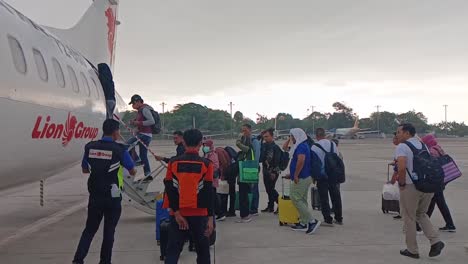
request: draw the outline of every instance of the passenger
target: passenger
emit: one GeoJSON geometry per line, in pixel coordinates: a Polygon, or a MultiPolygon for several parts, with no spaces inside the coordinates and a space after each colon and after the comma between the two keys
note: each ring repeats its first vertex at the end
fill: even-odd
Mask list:
{"type": "MultiPolygon", "coordinates": [[[[251,221],[251,215],[256,216],[258,215],[259,196],[258,183],[254,184],[251,184],[239,182],[239,206],[241,219],[237,222],[242,223],[247,223],[251,221]],[[248,193],[252,191],[252,201],[249,207],[248,193]]],[[[245,123],[242,127],[242,133],[243,135],[240,140],[237,140],[236,145],[241,151],[238,160],[241,161],[248,160],[252,160],[252,155],[254,160],[259,161],[261,148],[260,143],[255,136],[252,135],[252,130],[251,125],[245,123]]]]}
{"type": "MultiPolygon", "coordinates": [[[[447,232],[456,232],[456,228],[453,221],[450,211],[445,199],[443,189],[442,191],[434,193],[434,195],[429,206],[427,214],[430,218],[434,210],[436,203],[446,223],[445,227],[439,228],[440,231],[447,232]]],[[[444,151],[438,143],[436,139],[433,135],[427,135],[422,138],[422,140],[426,145],[429,149],[432,156],[439,157],[445,155],[444,151]]]]}
{"type": "Polygon", "coordinates": [[[219,166],[220,168],[218,157],[215,151],[214,143],[212,140],[208,139],[203,142],[203,145],[202,150],[204,154],[204,158],[208,159],[209,160],[213,163],[213,186],[215,206],[214,208],[215,210],[215,215],[219,214],[219,201],[217,200],[216,189],[218,187],[219,181],[219,166]]]}
{"type": "Polygon", "coordinates": [[[284,177],[291,179],[290,196],[293,203],[299,212],[300,222],[291,228],[294,230],[301,231],[306,231],[306,234],[313,234],[317,230],[321,223],[320,221],[313,219],[308,207],[307,196],[308,198],[309,188],[312,183],[311,170],[311,154],[309,145],[307,143],[307,137],[304,131],[299,128],[293,128],[290,132],[290,137],[283,146],[283,150],[287,151],[289,144],[293,144],[290,150],[292,158],[290,164],[290,174],[284,177]]]}
{"type": "Polygon", "coordinates": [[[407,171],[413,172],[413,153],[409,147],[403,142],[408,142],[418,149],[422,149],[422,144],[415,136],[416,132],[415,127],[411,124],[402,124],[398,126],[397,135],[399,143],[394,153],[397,159],[398,173],[398,181],[400,188],[400,207],[406,232],[406,243],[407,249],[401,250],[399,254],[412,258],[419,259],[419,254],[416,236],[416,221],[420,224],[425,235],[429,240],[431,244],[431,248],[429,253],[429,257],[434,257],[440,254],[445,245],[440,239],[438,234],[434,229],[432,224],[427,214],[427,211],[433,196],[433,193],[423,193],[416,189],[410,176],[407,171]]]}
{"type": "MultiPolygon", "coordinates": [[[[221,187],[221,184],[229,185],[228,178],[229,168],[231,164],[231,158],[228,153],[224,148],[218,147],[215,150],[218,157],[219,163],[219,185],[218,191],[221,187]]],[[[217,212],[217,216],[216,221],[223,221],[226,219],[228,212],[228,203],[229,193],[223,193],[217,192],[217,198],[219,211],[217,212]]],[[[235,193],[234,196],[235,199],[235,193]]]]}
{"type": "Polygon", "coordinates": [[[83,232],[73,260],[73,264],[83,264],[84,260],[87,255],[92,241],[95,234],[98,230],[103,217],[104,219],[104,233],[100,256],[100,263],[105,264],[110,264],[111,260],[115,229],[121,216],[121,187],[118,172],[121,165],[127,169],[131,175],[135,175],[136,171],[132,160],[124,145],[116,143],[115,140],[120,139],[119,123],[112,119],[107,119],[103,125],[103,136],[101,140],[88,143],[85,147],[85,151],[82,162],[82,172],[86,174],[90,174],[88,181],[89,200],[88,207],[88,215],[85,228],[83,232]]]}
{"type": "MultiPolygon", "coordinates": [[[[338,182],[334,179],[325,178],[327,179],[321,179],[317,181],[317,186],[320,198],[321,205],[321,209],[324,219],[324,225],[331,226],[335,223],[341,225],[343,224],[342,209],[342,204],[341,195],[338,182]],[[334,223],[331,215],[328,195],[330,195],[331,200],[334,211],[334,215],[335,221],[334,223]]],[[[319,144],[325,151],[330,151],[333,145],[333,150],[336,154],[338,151],[336,144],[330,140],[326,139],[326,134],[324,128],[316,128],[316,144],[319,144]]],[[[325,152],[321,149],[315,145],[310,149],[317,154],[321,161],[324,167],[325,161],[325,152]]]]}
{"type": "Polygon", "coordinates": [[[263,179],[266,191],[268,195],[268,203],[267,207],[260,212],[267,213],[271,213],[275,212],[274,208],[274,204],[278,202],[279,193],[275,190],[276,183],[281,172],[279,168],[281,156],[282,151],[279,146],[275,143],[273,135],[275,129],[271,128],[262,133],[264,142],[261,147],[260,163],[262,163],[263,175],[263,179]]]}
{"type": "MultiPolygon", "coordinates": [[[[172,157],[172,158],[181,156],[182,155],[185,153],[185,150],[183,138],[183,132],[181,131],[175,131],[173,134],[173,141],[176,146],[177,146],[176,151],[176,155],[172,157]]],[[[161,161],[161,160],[165,162],[165,163],[169,163],[169,162],[171,158],[164,157],[158,156],[156,156],[156,160],[161,161]]]]}
{"type": "MultiPolygon", "coordinates": [[[[138,137],[148,148],[152,138],[152,130],[151,126],[155,124],[155,121],[151,112],[152,108],[148,105],[144,103],[143,99],[139,95],[135,94],[131,98],[130,104],[134,109],[138,111],[137,116],[135,120],[130,121],[130,124],[137,127],[137,133],[136,137],[133,137],[128,140],[126,144],[132,144],[136,142],[138,137]]],[[[144,175],[148,177],[144,180],[151,180],[151,171],[149,161],[147,156],[148,150],[145,146],[139,142],[139,150],[140,156],[137,155],[134,147],[131,152],[137,164],[144,164],[144,175]]]]}
{"type": "Polygon", "coordinates": [[[99,73],[98,77],[100,81],[101,85],[103,89],[104,95],[106,102],[106,118],[109,119],[113,119],[113,114],[115,110],[116,103],[115,94],[115,87],[113,79],[112,73],[108,65],[104,63],[100,63],[99,65],[98,63],[98,73],[99,73]]]}
{"type": "Polygon", "coordinates": [[[199,151],[202,145],[202,133],[196,129],[191,129],[184,132],[183,136],[186,148],[186,152],[181,156],[174,158],[169,162],[166,176],[164,180],[166,197],[165,206],[171,209],[170,214],[171,214],[168,238],[167,253],[165,260],[165,264],[174,264],[178,263],[179,257],[187,237],[192,237],[196,245],[197,259],[197,264],[210,264],[210,259],[209,238],[214,229],[213,212],[213,163],[207,159],[203,158],[199,156],[199,151]],[[184,186],[184,188],[179,188],[179,186],[184,186]]]}

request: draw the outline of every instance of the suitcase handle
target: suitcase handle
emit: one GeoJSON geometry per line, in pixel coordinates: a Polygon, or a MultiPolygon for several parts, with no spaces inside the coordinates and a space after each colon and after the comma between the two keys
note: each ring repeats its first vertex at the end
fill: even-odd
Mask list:
{"type": "Polygon", "coordinates": [[[387,182],[391,181],[390,180],[390,166],[392,165],[388,164],[387,169],[387,182]]]}

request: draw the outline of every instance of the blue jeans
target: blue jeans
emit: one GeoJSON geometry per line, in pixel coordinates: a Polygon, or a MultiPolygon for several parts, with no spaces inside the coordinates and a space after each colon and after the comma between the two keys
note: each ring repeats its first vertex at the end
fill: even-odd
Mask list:
{"type": "MultiPolygon", "coordinates": [[[[144,167],[144,172],[145,176],[150,174],[151,172],[148,157],[147,158],[148,149],[139,142],[138,144],[139,146],[139,158],[135,151],[135,149],[132,150],[132,154],[134,155],[136,160],[140,159],[143,163],[144,167]]],[[[146,146],[149,146],[150,143],[152,139],[153,138],[142,134],[137,134],[137,137],[142,141],[143,141],[146,146]]],[[[134,136],[127,141],[127,144],[132,144],[136,142],[137,140],[134,136]]]]}
{"type": "Polygon", "coordinates": [[[259,188],[258,183],[254,184],[251,184],[252,201],[250,211],[250,213],[258,213],[259,199],[259,188]]]}

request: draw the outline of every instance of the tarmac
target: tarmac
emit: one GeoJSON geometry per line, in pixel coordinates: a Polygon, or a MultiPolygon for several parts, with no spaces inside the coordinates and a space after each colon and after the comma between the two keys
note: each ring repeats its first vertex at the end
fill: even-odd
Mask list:
{"type": "MultiPolygon", "coordinates": [[[[441,233],[441,238],[447,245],[441,256],[432,259],[428,257],[429,243],[423,235],[418,236],[421,260],[414,260],[399,255],[399,250],[405,248],[401,221],[393,219],[393,215],[383,214],[381,210],[381,190],[387,174],[387,165],[393,155],[393,147],[389,139],[365,139],[361,140],[342,140],[340,149],[344,156],[347,172],[347,182],[341,186],[344,211],[344,226],[322,227],[313,235],[293,231],[286,227],[280,227],[276,216],[272,214],[260,214],[249,224],[238,224],[233,217],[217,224],[216,263],[341,263],[345,264],[364,263],[378,264],[383,263],[451,263],[455,264],[468,263],[468,253],[464,246],[468,243],[468,211],[465,203],[468,199],[468,178],[464,176],[448,185],[445,192],[457,229],[457,233],[441,233]]],[[[0,192],[0,263],[34,264],[71,263],[79,239],[85,223],[87,197],[86,180],[78,165],[46,180],[45,189],[45,203],[42,208],[39,203],[39,182],[0,192]]],[[[155,218],[125,203],[115,238],[113,264],[131,263],[159,263],[159,249],[155,240],[155,218]]],[[[468,139],[442,139],[441,144],[447,152],[455,158],[461,169],[468,172],[468,139]]],[[[96,235],[89,254],[86,263],[98,263],[102,235],[100,230],[96,235]]],[[[171,156],[176,150],[170,141],[155,141],[151,147],[156,153],[171,156]]],[[[185,246],[179,263],[196,263],[196,254],[189,252],[185,246]]],[[[445,225],[437,207],[431,220],[436,228],[445,225]]],[[[260,210],[266,206],[267,197],[261,181],[260,186],[260,210]]],[[[154,190],[162,190],[160,178],[151,185],[154,190]]],[[[232,145],[234,141],[214,141],[219,146],[232,145]]],[[[313,217],[323,220],[320,211],[313,211],[313,217]]],[[[277,190],[281,192],[281,181],[277,185],[277,190]]]]}

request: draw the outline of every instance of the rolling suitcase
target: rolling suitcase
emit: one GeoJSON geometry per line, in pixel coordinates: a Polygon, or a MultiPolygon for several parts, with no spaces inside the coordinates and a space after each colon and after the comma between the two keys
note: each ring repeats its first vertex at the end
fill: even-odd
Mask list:
{"type": "Polygon", "coordinates": [[[312,209],[315,210],[321,210],[321,205],[320,198],[318,190],[319,189],[315,186],[314,185],[311,189],[311,201],[312,209]]]}
{"type": "Polygon", "coordinates": [[[284,183],[284,178],[282,178],[282,194],[278,199],[278,211],[279,225],[281,226],[289,224],[294,224],[292,225],[299,223],[299,214],[296,208],[293,204],[291,198],[290,200],[289,194],[285,196],[284,183]]]}
{"type": "MultiPolygon", "coordinates": [[[[400,211],[399,201],[397,200],[385,200],[383,197],[383,193],[381,198],[382,200],[382,204],[381,209],[384,214],[386,214],[390,212],[395,212],[399,213],[400,211]]],[[[391,167],[390,163],[387,168],[387,182],[391,181],[390,180],[390,165],[391,167]]]]}
{"type": "Polygon", "coordinates": [[[169,213],[167,209],[163,208],[163,200],[161,199],[156,201],[156,238],[158,245],[160,242],[160,229],[161,221],[169,218],[169,213]]]}

